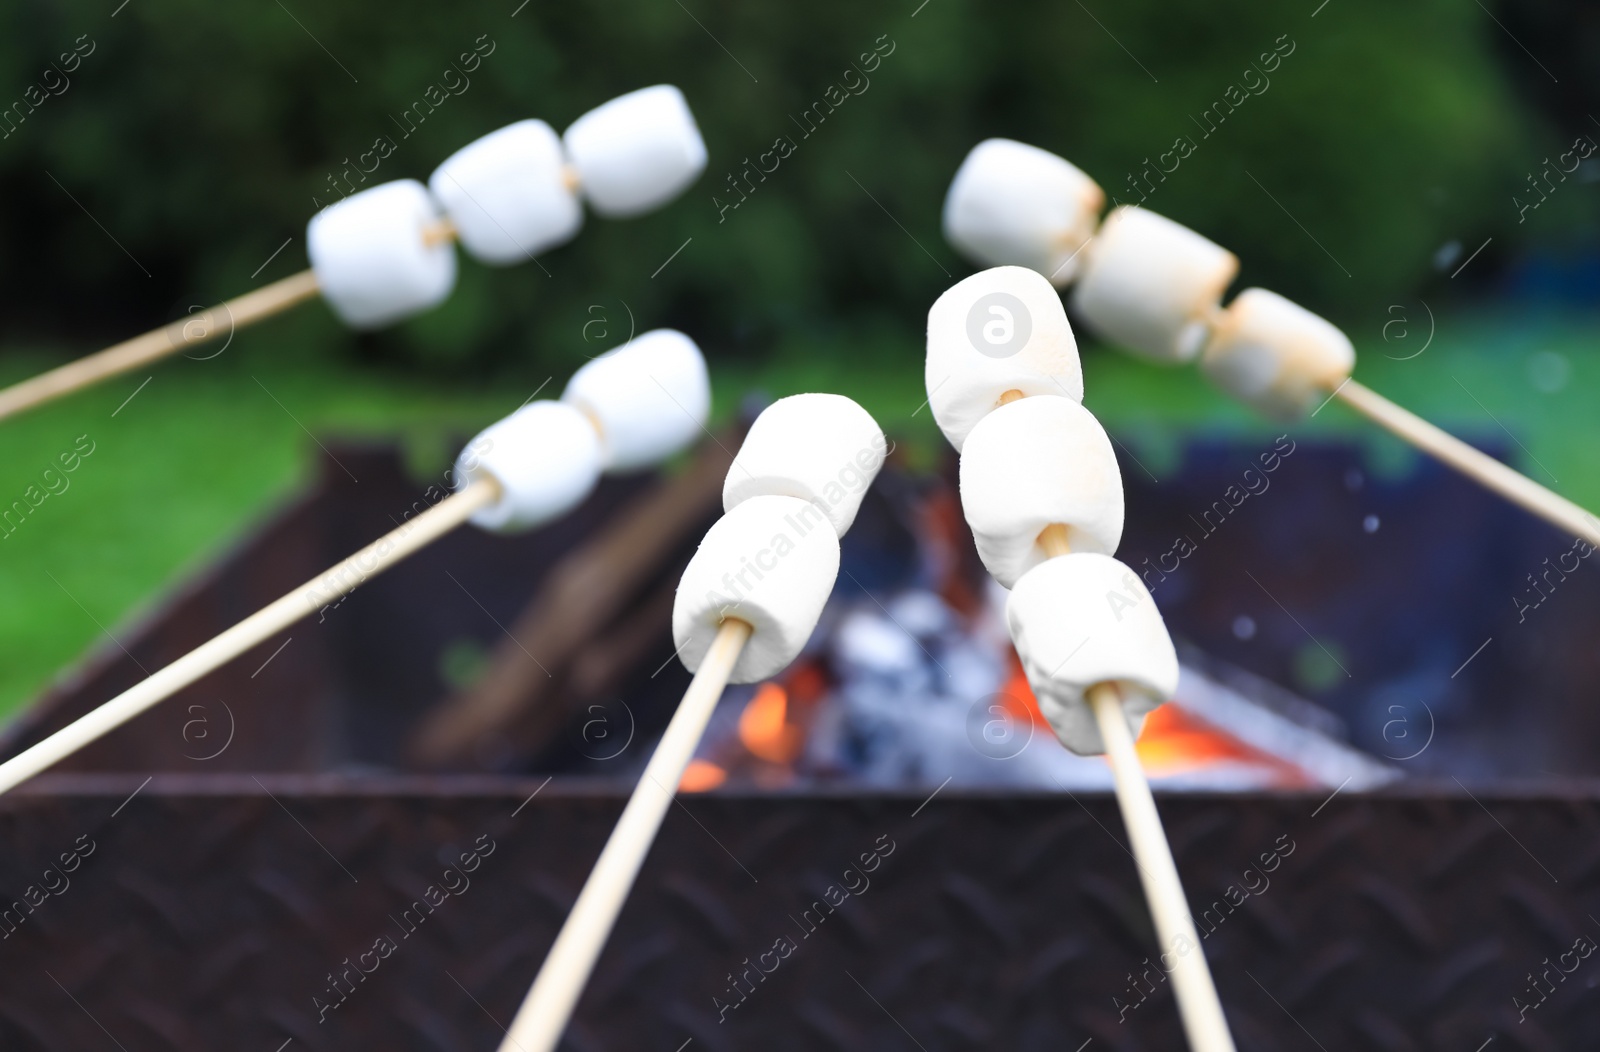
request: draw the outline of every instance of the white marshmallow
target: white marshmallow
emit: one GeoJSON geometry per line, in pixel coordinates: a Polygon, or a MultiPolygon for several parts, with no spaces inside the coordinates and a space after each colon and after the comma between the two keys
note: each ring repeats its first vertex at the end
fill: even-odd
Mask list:
{"type": "Polygon", "coordinates": [[[1115,683],[1120,689],[1131,732],[1137,737],[1146,715],[1173,695],[1179,678],[1175,650],[1153,599],[1132,569],[1107,555],[1074,552],[1042,563],[1020,578],[1008,601],[1006,614],[1009,630],[1035,696],[1060,741],[1076,754],[1091,755],[1106,751],[1084,692],[1097,683],[1115,683]]]}
{"type": "Polygon", "coordinates": [[[579,175],[582,194],[599,215],[619,218],[643,214],[673,199],[700,175],[707,161],[707,149],[681,90],[671,85],[657,85],[620,96],[579,117],[562,136],[570,159],[579,175]]]}
{"type": "Polygon", "coordinates": [[[1219,318],[1201,358],[1201,369],[1218,387],[1270,416],[1291,420],[1311,410],[1351,374],[1355,361],[1354,347],[1346,335],[1331,323],[1274,292],[1252,287],[1240,293],[1219,318]]]}
{"type": "Polygon", "coordinates": [[[629,471],[657,463],[686,447],[703,432],[712,400],[705,360],[694,341],[676,330],[661,329],[648,332],[585,364],[571,377],[561,400],[580,409],[591,418],[600,435],[603,462],[607,471],[629,471]]]}
{"type": "Polygon", "coordinates": [[[960,492],[965,515],[985,567],[1004,586],[1011,589],[1028,570],[1049,558],[1039,542],[1039,534],[1052,523],[1066,526],[1071,550],[1112,554],[1119,543],[1124,519],[1122,480],[1110,439],[1095,417],[1079,403],[1060,396],[1033,396],[1013,402],[994,410],[972,429],[960,455],[960,492]]]}
{"type": "Polygon", "coordinates": [[[1203,347],[1212,318],[1220,309],[1221,296],[1238,272],[1237,257],[1188,228],[1134,205],[1113,210],[1084,254],[1088,257],[1073,295],[1073,305],[1094,330],[1131,351],[1159,361],[1182,362],[1193,358],[1203,347]]]}
{"type": "Polygon", "coordinates": [[[322,295],[341,320],[354,329],[377,328],[440,304],[452,291],[457,273],[454,247],[448,239],[431,246],[424,242],[424,230],[443,218],[425,188],[415,180],[405,179],[384,183],[341,200],[312,216],[307,229],[308,254],[322,295]]]}
{"type": "Polygon", "coordinates": [[[475,525],[496,532],[512,532],[540,525],[572,510],[590,493],[601,474],[600,442],[591,423],[578,409],[557,401],[541,400],[529,404],[480,433],[461,453],[454,468],[457,489],[488,475],[503,487],[499,501],[474,513],[471,520],[475,525]]]}
{"type": "Polygon", "coordinates": [[[756,496],[737,505],[710,528],[686,568],[676,594],[672,629],[682,662],[692,672],[698,669],[725,617],[747,621],[755,629],[733,669],[731,683],[755,682],[778,673],[799,654],[814,630],[837,577],[840,553],[838,537],[812,512],[809,525],[803,520],[811,509],[803,499],[782,496],[756,496]]]}
{"type": "Polygon", "coordinates": [[[959,452],[972,426],[999,404],[1000,396],[1014,389],[1025,395],[1060,395],[1081,402],[1083,390],[1082,374],[1076,341],[1057,292],[1042,275],[1022,267],[1008,266],[982,271],[954,285],[939,297],[929,312],[925,380],[931,410],[942,432],[959,452]]]}
{"type": "Polygon", "coordinates": [[[853,400],[836,394],[812,393],[785,397],[768,406],[754,421],[727,474],[722,498],[727,513],[749,499],[770,494],[810,501],[829,520],[836,536],[843,536],[853,522],[866,491],[882,465],[887,449],[886,438],[872,417],[853,400]]]}
{"type": "Polygon", "coordinates": [[[943,223],[946,239],[963,254],[986,266],[1017,265],[1036,270],[1059,288],[1070,284],[1080,271],[1080,251],[1094,234],[1105,196],[1100,187],[1082,171],[1055,154],[1016,141],[996,138],[979,143],[967,156],[953,179],[944,204],[943,223]]]}
{"type": "Polygon", "coordinates": [[[429,189],[452,220],[464,250],[490,266],[520,263],[573,238],[582,226],[583,212],[577,194],[565,184],[566,162],[559,136],[542,120],[523,120],[488,134],[452,154],[429,178],[429,189]]]}

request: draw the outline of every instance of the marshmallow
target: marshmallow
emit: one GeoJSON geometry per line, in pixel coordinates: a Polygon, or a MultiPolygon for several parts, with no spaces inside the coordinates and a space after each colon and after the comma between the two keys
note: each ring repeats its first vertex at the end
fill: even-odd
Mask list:
{"type": "Polygon", "coordinates": [[[1053,153],[1015,141],[996,138],[979,143],[967,156],[954,177],[944,204],[943,225],[946,239],[962,253],[985,266],[1020,265],[1039,272],[1059,288],[1071,283],[1080,269],[1080,251],[1093,235],[1106,197],[1100,187],[1082,171],[1053,153]]]}
{"type": "Polygon", "coordinates": [[[705,361],[695,343],[679,331],[663,329],[648,332],[582,366],[570,379],[561,400],[585,412],[599,433],[604,467],[609,471],[629,471],[659,462],[681,450],[701,434],[710,411],[711,394],[705,361]]]}
{"type": "Polygon", "coordinates": [[[705,167],[708,152],[682,92],[672,85],[657,85],[620,96],[579,117],[562,136],[569,157],[580,178],[582,194],[599,215],[618,218],[643,214],[671,200],[695,180],[705,167]]]}
{"type": "Polygon", "coordinates": [[[1089,755],[1105,752],[1096,720],[1086,700],[1085,692],[1096,683],[1113,683],[1119,687],[1131,732],[1137,737],[1146,715],[1173,695],[1178,684],[1178,664],[1173,644],[1150,594],[1131,568],[1107,555],[1077,552],[1046,561],[1021,577],[1005,608],[1008,626],[1032,690],[1059,740],[1076,754],[1089,755]]]}
{"type": "Polygon", "coordinates": [[[1027,397],[996,409],[974,427],[960,453],[960,499],[984,566],[1006,588],[1014,587],[1021,576],[1050,557],[1039,543],[1039,534],[1052,523],[1065,525],[1071,550],[1108,554],[1115,552],[1123,529],[1124,505],[1120,471],[1108,436],[1092,413],[1073,400],[1058,396],[1027,397]]]}
{"type": "MultiPolygon", "coordinates": [[[[753,423],[728,472],[723,492],[724,511],[731,512],[745,501],[762,496],[777,495],[809,501],[829,521],[836,536],[842,536],[852,524],[867,489],[883,463],[887,446],[885,437],[872,417],[854,401],[841,395],[813,393],[785,397],[768,406],[753,423]]],[[[815,521],[817,513],[808,510],[808,521],[815,521]]]]}
{"type": "Polygon", "coordinates": [[[1349,338],[1331,323],[1277,294],[1257,287],[1241,292],[1214,325],[1212,336],[1202,355],[1200,367],[1216,386],[1268,415],[1286,420],[1305,414],[1352,373],[1356,354],[1349,338]]]}
{"type": "Polygon", "coordinates": [[[1058,395],[1081,401],[1084,386],[1076,342],[1057,292],[1042,275],[1022,267],[1008,266],[990,269],[968,277],[944,292],[929,311],[925,379],[931,410],[942,432],[959,452],[972,426],[997,406],[1002,395],[1015,389],[1025,395],[1058,395]]]}
{"type": "Polygon", "coordinates": [[[589,494],[601,475],[600,441],[591,423],[578,409],[560,402],[541,400],[529,404],[480,433],[461,453],[454,468],[457,489],[486,476],[494,478],[503,489],[499,501],[476,512],[470,519],[475,525],[496,532],[512,532],[540,525],[572,510],[589,494]]]}
{"type": "Polygon", "coordinates": [[[798,497],[755,496],[736,505],[708,531],[681,578],[673,609],[673,636],[683,663],[692,672],[698,669],[726,617],[748,622],[754,630],[732,670],[731,683],[755,682],[778,673],[800,653],[815,628],[838,574],[840,553],[838,537],[813,511],[809,525],[804,520],[812,507],[798,497]]]}
{"type": "Polygon", "coordinates": [[[423,231],[443,218],[425,188],[416,180],[405,179],[384,183],[341,200],[314,215],[307,227],[308,252],[321,294],[341,320],[354,329],[377,328],[440,304],[453,289],[457,271],[453,245],[446,239],[432,246],[425,243],[423,231]]]}
{"type": "Polygon", "coordinates": [[[1088,257],[1073,296],[1073,306],[1098,333],[1134,352],[1159,361],[1180,362],[1194,358],[1204,344],[1212,317],[1220,310],[1220,298],[1239,270],[1236,256],[1186,227],[1141,208],[1125,205],[1112,212],[1085,253],[1088,257]]]}
{"type": "Polygon", "coordinates": [[[560,139],[549,125],[539,120],[524,120],[490,133],[452,154],[429,178],[429,189],[453,222],[464,250],[490,266],[520,263],[575,237],[584,219],[578,196],[566,183],[565,160],[560,139]]]}

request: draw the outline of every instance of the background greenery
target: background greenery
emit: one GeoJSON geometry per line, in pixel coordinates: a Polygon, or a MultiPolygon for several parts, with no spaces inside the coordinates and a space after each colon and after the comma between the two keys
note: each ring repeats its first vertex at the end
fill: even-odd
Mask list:
{"type": "MultiPolygon", "coordinates": [[[[420,470],[445,463],[449,436],[471,432],[638,328],[675,325],[697,337],[712,358],[719,414],[755,385],[775,394],[820,387],[856,396],[892,430],[935,449],[921,388],[921,335],[928,303],[970,268],[941,239],[938,214],[951,174],[977,140],[1003,134],[1062,153],[1126,201],[1126,177],[1189,134],[1199,146],[1146,202],[1237,251],[1244,283],[1268,285],[1341,322],[1358,342],[1363,380],[1466,436],[1503,437],[1456,376],[1584,503],[1600,503],[1584,454],[1600,443],[1600,417],[1582,392],[1600,382],[1589,315],[1536,307],[1528,291],[1590,291],[1584,277],[1597,219],[1588,165],[1519,223],[1513,194],[1586,128],[1600,142],[1587,42],[1600,39],[1600,17],[1556,0],[1489,7],[1560,78],[1559,85],[1472,0],[1174,4],[1169,0],[988,4],[959,0],[758,5],[724,0],[465,3],[145,0],[15,1],[0,9],[0,108],[11,107],[80,36],[94,45],[63,94],[47,99],[0,146],[0,382],[6,382],[304,267],[304,222],[333,196],[329,180],[385,134],[399,146],[370,179],[423,178],[453,149],[512,120],[539,115],[559,128],[615,94],[665,80],[685,90],[711,149],[708,173],[678,201],[648,218],[590,222],[577,240],[531,265],[493,271],[464,259],[459,287],[443,308],[381,333],[351,336],[316,304],[241,336],[215,361],[168,363],[0,427],[0,495],[16,496],[80,433],[98,443],[71,483],[0,545],[0,712],[28,698],[47,678],[286,497],[307,476],[312,433],[403,435],[420,470]],[[393,121],[480,39],[495,50],[409,139],[393,121]],[[889,51],[866,88],[806,138],[794,120],[875,45],[889,51]],[[1281,38],[1295,50],[1208,139],[1194,121],[1281,38]],[[736,210],[726,179],[783,134],[798,147],[736,210]],[[1425,339],[1424,310],[1438,318],[1438,337],[1423,355],[1403,362],[1425,339]],[[112,417],[148,374],[152,383],[112,417]]],[[[1192,434],[1267,430],[1186,372],[1164,372],[1088,347],[1088,404],[1157,472],[1192,434]]],[[[1360,436],[1398,466],[1408,454],[1331,407],[1307,429],[1360,436]]]]}
{"type": "Polygon", "coordinates": [[[1026,2],[825,0],[807,5],[609,0],[581,3],[286,3],[135,0],[111,19],[106,6],[22,0],[0,15],[0,99],[15,98],[83,34],[95,43],[64,95],[50,99],[0,146],[0,244],[28,247],[0,259],[9,334],[93,344],[242,289],[277,246],[294,237],[260,280],[303,267],[305,220],[334,197],[329,180],[387,133],[399,146],[371,178],[425,177],[453,149],[513,119],[539,115],[561,129],[587,109],[629,89],[666,80],[684,88],[711,148],[708,172],[677,204],[640,221],[591,220],[580,238],[534,266],[495,271],[465,263],[460,287],[444,308],[388,332],[348,342],[325,321],[293,343],[446,370],[532,362],[567,368],[581,352],[591,303],[656,324],[676,323],[724,352],[768,357],[797,347],[841,357],[895,354],[893,334],[920,329],[926,306],[964,267],[938,234],[942,196],[964,153],[985,136],[1008,135],[1061,152],[1126,201],[1127,176],[1189,134],[1199,147],[1147,202],[1237,251],[1248,283],[1265,283],[1342,322],[1369,319],[1431,279],[1435,250],[1450,240],[1508,253],[1537,227],[1573,228],[1573,213],[1542,209],[1521,225],[1510,197],[1545,155],[1565,149],[1577,131],[1520,104],[1494,52],[1499,31],[1472,0],[1334,0],[1313,18],[1314,3],[1124,1],[1114,5],[1026,2]],[[858,95],[804,140],[795,119],[882,37],[893,48],[858,95]],[[395,120],[483,36],[495,50],[408,140],[395,120]],[[1198,120],[1280,37],[1294,52],[1215,134],[1203,139],[1198,120]],[[725,212],[727,176],[786,134],[799,148],[736,209],[725,212]],[[657,267],[691,236],[683,253],[655,278],[657,267]]]}

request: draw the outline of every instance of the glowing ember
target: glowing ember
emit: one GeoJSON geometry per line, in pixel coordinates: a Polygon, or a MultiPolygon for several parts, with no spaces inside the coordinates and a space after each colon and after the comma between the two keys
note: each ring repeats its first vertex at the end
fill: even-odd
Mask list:
{"type": "Polygon", "coordinates": [[[1243,763],[1272,769],[1279,774],[1281,785],[1290,786],[1316,784],[1297,768],[1269,754],[1251,747],[1224,733],[1178,706],[1170,703],[1155,709],[1147,718],[1136,748],[1142,763],[1152,776],[1166,776],[1225,762],[1243,763]]]}
{"type": "Polygon", "coordinates": [[[1029,722],[1036,729],[1047,729],[1048,725],[1028,682],[1019,660],[1013,651],[1011,655],[1011,675],[1001,693],[1001,703],[1013,718],[1029,722]]]}
{"type": "MultiPolygon", "coordinates": [[[[1251,747],[1180,707],[1171,703],[1158,707],[1147,717],[1136,746],[1141,763],[1152,777],[1165,777],[1202,769],[1216,764],[1235,763],[1265,769],[1273,774],[1275,784],[1292,787],[1317,784],[1295,766],[1265,752],[1251,747]]],[[[1003,691],[1003,704],[1018,719],[1032,720],[1036,728],[1048,729],[1047,724],[1017,659],[1012,655],[1012,674],[1003,691]]]]}
{"type": "Polygon", "coordinates": [[[695,758],[686,769],[678,787],[678,792],[685,793],[705,792],[719,787],[726,780],[727,774],[723,768],[711,762],[695,758]]]}
{"type": "Polygon", "coordinates": [[[738,734],[740,741],[752,755],[772,763],[784,765],[791,764],[800,753],[804,743],[804,733],[801,728],[787,722],[788,710],[788,695],[781,686],[770,682],[762,685],[748,702],[739,719],[738,734]]]}

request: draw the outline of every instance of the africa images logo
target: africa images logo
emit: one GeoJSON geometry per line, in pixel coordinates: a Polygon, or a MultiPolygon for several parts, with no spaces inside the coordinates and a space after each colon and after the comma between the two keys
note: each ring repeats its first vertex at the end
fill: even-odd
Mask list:
{"type": "Polygon", "coordinates": [[[1031,315],[1022,301],[1016,296],[1002,292],[994,292],[980,297],[969,310],[966,321],[966,333],[971,344],[978,352],[988,357],[999,359],[1013,356],[1026,345],[1031,335],[1031,315]]]}

